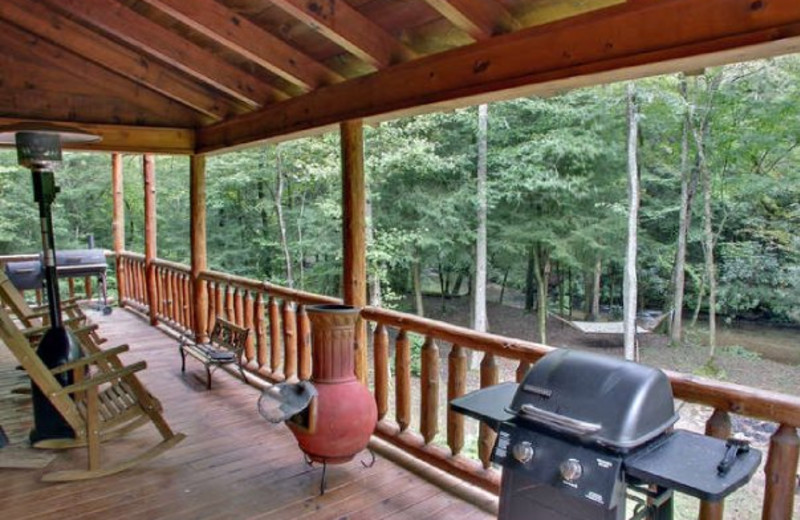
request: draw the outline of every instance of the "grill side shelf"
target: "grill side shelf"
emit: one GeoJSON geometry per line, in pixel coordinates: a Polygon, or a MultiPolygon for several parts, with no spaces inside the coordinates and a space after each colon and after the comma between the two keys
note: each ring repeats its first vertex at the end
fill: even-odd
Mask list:
{"type": "Polygon", "coordinates": [[[760,464],[761,452],[751,448],[749,452],[740,455],[725,475],[718,475],[717,466],[724,456],[726,451],[725,441],[686,431],[678,430],[641,451],[631,455],[625,459],[625,473],[644,482],[674,489],[703,500],[719,501],[742,486],[749,480],[760,464]]]}
{"type": "Polygon", "coordinates": [[[512,419],[515,416],[505,411],[505,407],[510,403],[519,385],[512,382],[507,382],[474,391],[463,396],[450,401],[450,408],[454,411],[483,422],[495,431],[497,431],[501,423],[512,419]]]}

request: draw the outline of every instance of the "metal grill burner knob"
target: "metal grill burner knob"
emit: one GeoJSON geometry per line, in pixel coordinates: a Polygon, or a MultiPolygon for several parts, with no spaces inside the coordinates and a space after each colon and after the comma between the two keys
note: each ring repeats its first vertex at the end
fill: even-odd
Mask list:
{"type": "Polygon", "coordinates": [[[560,472],[563,479],[568,482],[573,482],[579,479],[582,475],[583,469],[579,461],[573,458],[569,458],[560,465],[560,472]]]}
{"type": "Polygon", "coordinates": [[[526,441],[523,441],[516,444],[512,447],[512,454],[515,459],[519,462],[523,464],[530,462],[533,458],[535,452],[530,442],[526,441]]]}

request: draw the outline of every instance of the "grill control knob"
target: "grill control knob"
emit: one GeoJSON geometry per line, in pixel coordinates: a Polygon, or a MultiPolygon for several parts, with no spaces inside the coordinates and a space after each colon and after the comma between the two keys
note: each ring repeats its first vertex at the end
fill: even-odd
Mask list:
{"type": "Polygon", "coordinates": [[[523,464],[527,463],[533,459],[534,454],[534,450],[530,442],[526,441],[523,441],[516,444],[512,448],[512,454],[515,459],[519,462],[523,464]]]}
{"type": "Polygon", "coordinates": [[[573,458],[571,458],[561,463],[560,467],[559,467],[561,475],[564,480],[568,482],[573,482],[579,479],[582,475],[583,469],[579,461],[573,458]]]}

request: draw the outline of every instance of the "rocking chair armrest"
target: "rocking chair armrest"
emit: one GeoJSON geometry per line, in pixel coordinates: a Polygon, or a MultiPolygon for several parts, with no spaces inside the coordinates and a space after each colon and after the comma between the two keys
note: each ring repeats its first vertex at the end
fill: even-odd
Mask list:
{"type": "Polygon", "coordinates": [[[59,366],[49,371],[54,375],[55,375],[84,366],[94,364],[98,361],[117,356],[129,350],[129,345],[121,345],[116,347],[93,354],[59,366]]]}
{"type": "MultiPolygon", "coordinates": [[[[75,328],[71,329],[71,332],[76,335],[78,335],[86,333],[90,333],[94,332],[99,329],[99,325],[95,323],[85,325],[75,328]]],[[[68,320],[68,322],[79,321],[83,318],[76,318],[71,320],[68,320]]]]}
{"type": "Polygon", "coordinates": [[[37,326],[26,328],[20,331],[27,339],[38,336],[43,334],[50,329],[50,326],[41,325],[37,326]]]}
{"type": "Polygon", "coordinates": [[[88,390],[98,386],[124,377],[145,369],[147,365],[145,361],[139,361],[127,367],[109,372],[103,372],[91,378],[83,380],[77,383],[63,387],[50,393],[51,396],[67,395],[88,390]]]}

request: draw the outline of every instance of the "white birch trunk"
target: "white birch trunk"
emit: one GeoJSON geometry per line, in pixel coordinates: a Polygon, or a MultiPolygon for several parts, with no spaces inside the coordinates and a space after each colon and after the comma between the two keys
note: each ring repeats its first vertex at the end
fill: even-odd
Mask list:
{"type": "Polygon", "coordinates": [[[638,232],[639,187],[637,155],[638,139],[638,121],[635,83],[629,82],[627,90],[628,134],[628,213],[627,242],[625,266],[623,285],[623,315],[624,349],[625,359],[637,361],[638,355],[636,344],[637,281],[637,272],[636,268],[637,258],[638,232]]]}
{"type": "MultiPolygon", "coordinates": [[[[691,122],[688,105],[685,109],[681,146],[681,198],[679,214],[679,223],[676,256],[673,274],[673,297],[672,314],[670,326],[670,340],[673,345],[681,344],[683,333],[682,317],[685,286],[685,263],[691,206],[690,182],[691,172],[689,165],[689,134],[691,122]]],[[[684,77],[681,81],[680,90],[684,102],[688,104],[687,85],[684,77]]]]}
{"type": "Polygon", "coordinates": [[[487,171],[488,127],[488,104],[481,104],[478,108],[478,131],[477,140],[478,146],[477,169],[477,221],[475,271],[475,277],[473,329],[480,332],[486,332],[488,328],[488,322],[486,304],[487,278],[487,195],[486,191],[487,171]]]}
{"type": "Polygon", "coordinates": [[[279,228],[281,247],[284,255],[286,279],[287,286],[293,288],[293,278],[291,258],[286,237],[286,228],[283,216],[282,205],[282,196],[284,184],[284,180],[280,150],[280,147],[276,147],[276,176],[275,207],[279,228]]]}

